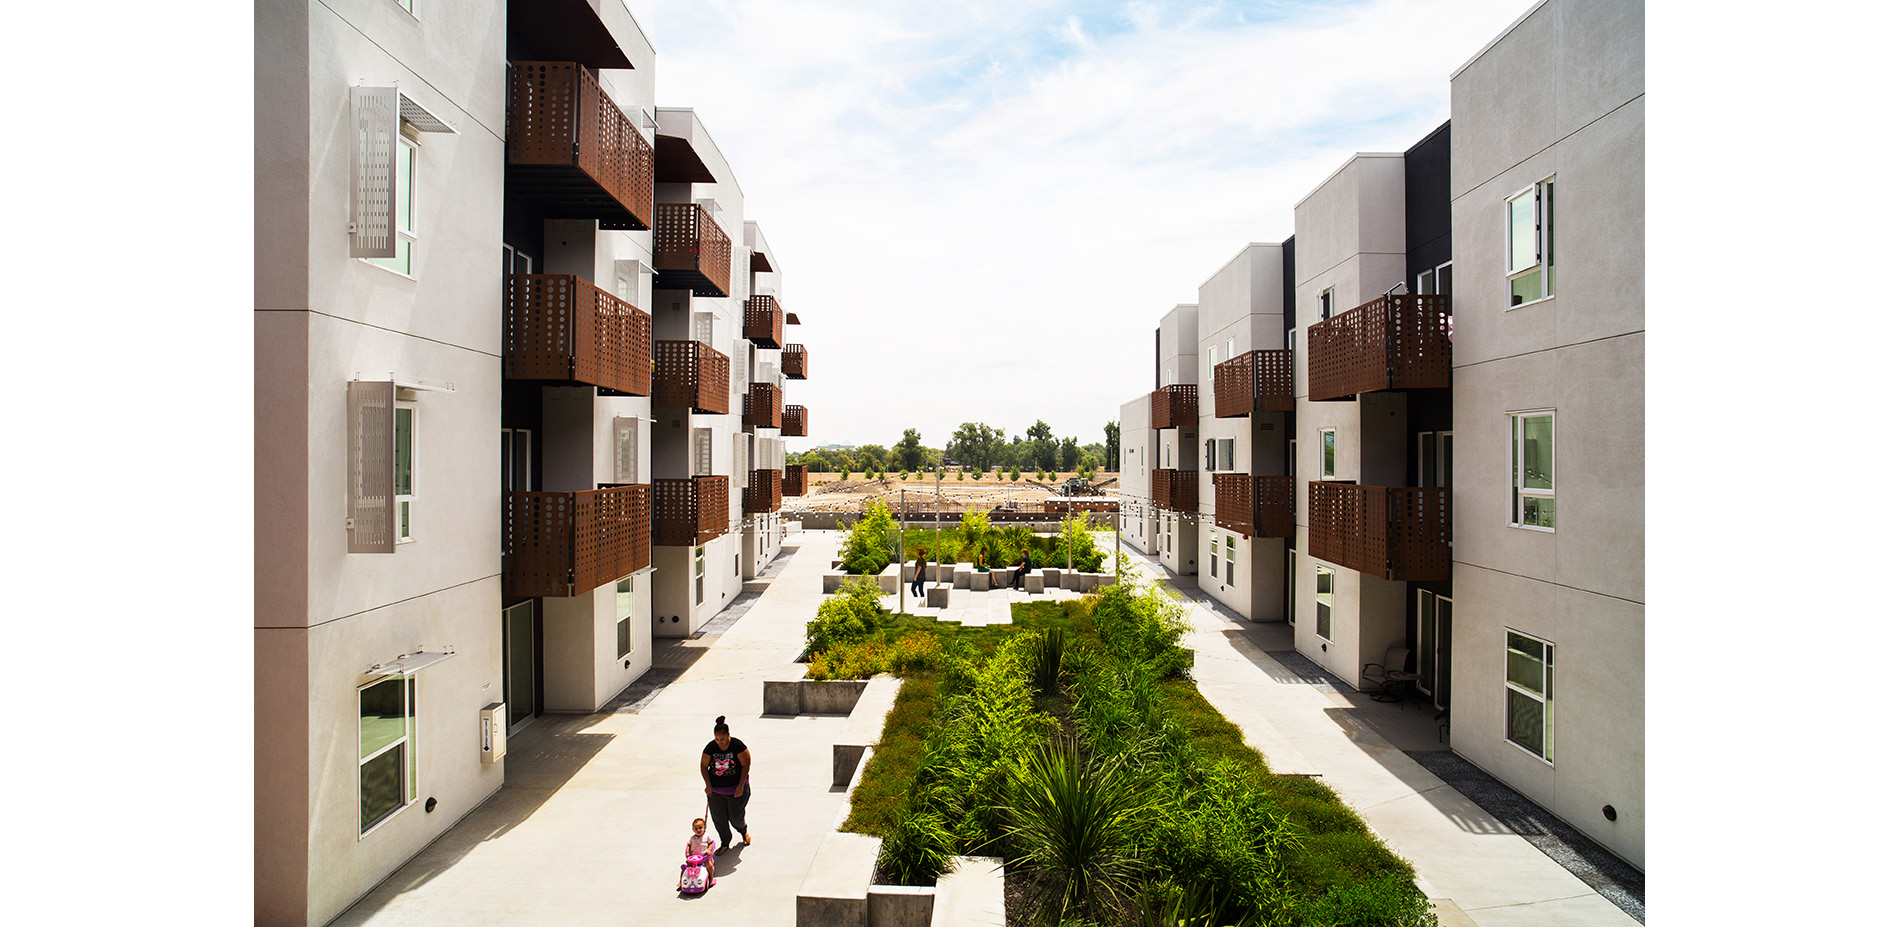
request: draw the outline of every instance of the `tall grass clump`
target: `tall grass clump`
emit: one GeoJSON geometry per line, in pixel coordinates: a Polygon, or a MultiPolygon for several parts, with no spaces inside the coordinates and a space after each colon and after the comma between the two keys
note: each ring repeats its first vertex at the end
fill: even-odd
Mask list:
{"type": "Polygon", "coordinates": [[[1038,905],[1047,924],[1058,924],[1075,914],[1099,923],[1109,922],[1136,891],[1147,868],[1139,851],[1139,832],[1150,825],[1159,797],[1143,788],[1139,777],[1120,757],[1090,758],[1074,741],[1066,739],[1028,751],[1010,770],[1005,832],[1012,848],[1009,864],[1039,876],[1038,905]]]}

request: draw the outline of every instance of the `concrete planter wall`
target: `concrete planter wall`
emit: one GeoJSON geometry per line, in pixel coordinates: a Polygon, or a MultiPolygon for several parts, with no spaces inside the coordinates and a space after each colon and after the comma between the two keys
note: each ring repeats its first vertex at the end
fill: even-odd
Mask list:
{"type": "Polygon", "coordinates": [[[771,680],[764,681],[764,713],[770,715],[841,715],[850,714],[867,685],[867,680],[813,680],[803,679],[771,680]]]}

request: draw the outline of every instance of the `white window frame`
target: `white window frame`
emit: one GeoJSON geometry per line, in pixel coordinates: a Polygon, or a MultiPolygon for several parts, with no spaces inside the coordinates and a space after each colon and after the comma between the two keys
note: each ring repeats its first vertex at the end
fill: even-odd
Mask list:
{"type": "Polygon", "coordinates": [[[518,486],[523,492],[532,488],[532,429],[501,428],[503,463],[502,481],[504,490],[515,490],[518,486]],[[519,472],[516,467],[515,451],[517,443],[521,445],[524,452],[521,456],[519,472]]]}
{"type": "Polygon", "coordinates": [[[695,606],[703,604],[705,597],[705,546],[696,546],[694,552],[694,602],[695,606]]]}
{"type": "Polygon", "coordinates": [[[1553,298],[1552,270],[1554,263],[1554,174],[1545,177],[1505,198],[1506,224],[1506,284],[1507,310],[1538,303],[1553,298]],[[1531,223],[1531,254],[1517,255],[1518,203],[1529,195],[1527,214],[1531,223]],[[1539,294],[1514,304],[1516,281],[1534,275],[1540,276],[1539,294]]]}
{"type": "Polygon", "coordinates": [[[421,0],[391,0],[419,22],[421,18],[418,10],[421,0]]]}
{"type": "Polygon", "coordinates": [[[399,400],[394,404],[393,419],[399,423],[406,411],[409,422],[407,451],[409,492],[400,493],[401,481],[400,463],[406,450],[402,447],[402,429],[395,426],[396,436],[391,462],[393,472],[391,485],[395,503],[395,520],[396,544],[414,543],[413,504],[417,498],[416,487],[419,470],[419,408],[415,400],[399,400]]]}
{"type": "Polygon", "coordinates": [[[1232,337],[1226,338],[1226,359],[1230,360],[1234,358],[1236,354],[1236,339],[1232,337]]]}
{"type": "Polygon", "coordinates": [[[1554,643],[1506,626],[1506,643],[1504,737],[1513,746],[1549,765],[1554,765],[1554,643]],[[1534,701],[1541,706],[1542,723],[1542,751],[1531,748],[1513,737],[1510,729],[1512,694],[1534,701]],[[1514,653],[1536,660],[1542,671],[1542,692],[1537,692],[1511,679],[1510,660],[1514,653]],[[1512,646],[1513,636],[1539,645],[1539,652],[1535,654],[1512,646]]]}
{"type": "Polygon", "coordinates": [[[1226,585],[1235,585],[1235,565],[1237,545],[1237,535],[1226,534],[1225,541],[1226,585]]]}
{"type": "Polygon", "coordinates": [[[1316,634],[1322,640],[1332,643],[1333,613],[1337,599],[1337,571],[1316,562],[1316,582],[1315,591],[1316,613],[1316,634]]]}
{"type": "Polygon", "coordinates": [[[615,591],[615,608],[617,613],[616,632],[616,659],[625,659],[632,651],[631,629],[634,606],[634,581],[631,575],[617,581],[615,591]]]}
{"type": "Polygon", "coordinates": [[[1329,286],[1322,289],[1316,298],[1316,312],[1318,321],[1324,321],[1331,318],[1337,311],[1334,287],[1329,286]]]}
{"type": "Polygon", "coordinates": [[[1230,472],[1236,470],[1236,439],[1232,437],[1214,438],[1214,466],[1209,469],[1230,472]]]}
{"type": "Polygon", "coordinates": [[[1338,456],[1336,428],[1328,427],[1318,429],[1320,437],[1318,443],[1318,470],[1321,480],[1330,480],[1337,479],[1338,465],[1338,456]],[[1327,458],[1329,450],[1333,453],[1330,465],[1327,458]]]}
{"type": "Polygon", "coordinates": [[[357,687],[359,742],[358,774],[356,778],[357,806],[359,810],[359,840],[369,835],[416,802],[419,796],[419,743],[416,704],[419,699],[416,673],[408,673],[379,678],[357,687]],[[362,699],[365,691],[392,683],[399,684],[403,695],[403,735],[365,756],[361,749],[363,731],[362,699]],[[402,800],[391,810],[367,824],[360,819],[363,796],[363,767],[393,750],[401,750],[399,775],[403,783],[402,800]]]}
{"type": "Polygon", "coordinates": [[[1206,379],[1211,384],[1214,379],[1214,368],[1220,362],[1219,353],[1219,347],[1216,345],[1210,345],[1207,350],[1208,358],[1206,366],[1207,368],[1206,379]]]}
{"type": "MultiPolygon", "coordinates": [[[[396,235],[396,255],[388,258],[364,258],[360,259],[380,268],[412,280],[416,279],[414,272],[417,240],[417,218],[421,211],[419,203],[419,178],[420,146],[418,141],[411,137],[407,124],[403,123],[396,137],[398,148],[397,170],[402,172],[404,159],[407,158],[408,226],[404,226],[400,221],[400,210],[394,223],[396,235]]],[[[403,181],[399,179],[397,186],[399,196],[403,188],[403,181]]],[[[392,204],[392,210],[397,210],[396,204],[392,204]]]]}
{"type": "Polygon", "coordinates": [[[1555,486],[1557,482],[1555,471],[1555,450],[1556,438],[1555,409],[1532,409],[1508,413],[1510,442],[1507,451],[1507,471],[1510,475],[1511,487],[1509,522],[1511,526],[1530,530],[1554,533],[1555,486]],[[1522,425],[1527,419],[1550,418],[1550,471],[1548,475],[1549,489],[1524,487],[1525,475],[1521,467],[1525,457],[1523,443],[1526,439],[1522,425]],[[1523,501],[1525,497],[1548,499],[1551,510],[1551,525],[1547,526],[1523,522],[1523,501]]]}

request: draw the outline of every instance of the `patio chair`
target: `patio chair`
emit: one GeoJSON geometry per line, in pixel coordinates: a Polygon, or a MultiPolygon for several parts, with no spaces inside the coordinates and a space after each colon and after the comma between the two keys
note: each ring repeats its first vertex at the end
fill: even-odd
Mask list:
{"type": "Polygon", "coordinates": [[[1365,664],[1362,673],[1363,679],[1373,684],[1377,689],[1372,696],[1375,701],[1402,701],[1405,686],[1417,680],[1418,674],[1404,671],[1404,665],[1411,651],[1400,642],[1388,647],[1383,662],[1365,664]]]}

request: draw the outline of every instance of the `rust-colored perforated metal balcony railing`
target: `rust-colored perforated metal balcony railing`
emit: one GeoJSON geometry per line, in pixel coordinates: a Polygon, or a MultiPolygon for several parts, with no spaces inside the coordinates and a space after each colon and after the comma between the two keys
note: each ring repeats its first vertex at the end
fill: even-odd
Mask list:
{"type": "Polygon", "coordinates": [[[767,295],[754,295],[747,300],[744,317],[744,337],[758,347],[778,350],[784,343],[785,312],[774,296],[767,295]]]}
{"type": "Polygon", "coordinates": [[[781,357],[781,366],[784,376],[789,379],[808,379],[808,359],[805,345],[793,343],[784,346],[781,357]]]}
{"type": "Polygon", "coordinates": [[[783,409],[781,436],[808,436],[808,415],[806,407],[799,405],[786,405],[783,409]]]}
{"type": "Polygon", "coordinates": [[[751,478],[744,490],[744,510],[746,514],[765,514],[782,508],[782,472],[776,469],[759,469],[752,471],[751,478]]]}
{"type": "Polygon", "coordinates": [[[1215,416],[1221,418],[1242,417],[1255,412],[1289,412],[1294,410],[1293,352],[1285,349],[1251,351],[1216,365],[1214,371],[1215,416]]]}
{"type": "Polygon", "coordinates": [[[783,395],[781,388],[775,384],[765,383],[752,383],[749,388],[745,401],[743,425],[750,428],[780,428],[782,423],[783,395]]]}
{"type": "Polygon", "coordinates": [[[656,341],[653,353],[653,406],[665,408],[687,408],[700,413],[724,414],[730,411],[730,361],[725,355],[698,341],[656,341]]]}
{"type": "Polygon", "coordinates": [[[652,528],[652,489],[645,483],[587,491],[565,492],[503,492],[503,594],[510,596],[578,596],[650,565],[650,535],[652,528]]]}
{"type": "Polygon", "coordinates": [[[1198,508],[1198,470],[1155,469],[1151,471],[1150,480],[1151,498],[1157,507],[1180,512],[1192,512],[1198,508]]]}
{"type": "Polygon", "coordinates": [[[1448,298],[1442,295],[1386,295],[1308,328],[1308,398],[1315,401],[1345,399],[1360,393],[1393,389],[1449,388],[1451,384],[1450,316],[1448,298]]]}
{"type": "Polygon", "coordinates": [[[728,295],[731,281],[731,241],[708,212],[698,204],[659,204],[656,208],[657,221],[654,237],[655,278],[653,289],[689,289],[698,297],[723,297],[728,295]]]}
{"type": "Polygon", "coordinates": [[[807,465],[795,465],[789,464],[784,467],[781,489],[783,496],[801,496],[806,493],[807,465]]]}
{"type": "Polygon", "coordinates": [[[654,492],[653,544],[665,546],[694,546],[705,543],[723,534],[727,531],[730,498],[728,476],[697,476],[677,479],[656,479],[653,484],[654,492]]]}
{"type": "Polygon", "coordinates": [[[1150,412],[1151,428],[1158,429],[1195,426],[1198,418],[1198,394],[1196,384],[1174,384],[1152,391],[1150,402],[1150,412]]]}
{"type": "Polygon", "coordinates": [[[604,227],[640,230],[651,228],[654,220],[654,150],[583,65],[563,61],[514,61],[508,103],[506,184],[511,195],[531,198],[552,218],[598,219],[604,227]]]}
{"type": "Polygon", "coordinates": [[[1445,581],[1451,579],[1449,494],[1445,487],[1389,487],[1310,481],[1308,551],[1313,556],[1354,570],[1395,581],[1445,581]]]}
{"type": "Polygon", "coordinates": [[[1214,474],[1212,478],[1215,497],[1215,519],[1217,525],[1249,537],[1276,538],[1290,538],[1294,536],[1294,478],[1290,476],[1235,474],[1214,474]]]}
{"type": "Polygon", "coordinates": [[[590,385],[626,395],[648,396],[652,385],[652,324],[646,313],[578,277],[569,275],[510,275],[504,278],[503,375],[505,379],[555,381],[590,385]]]}

